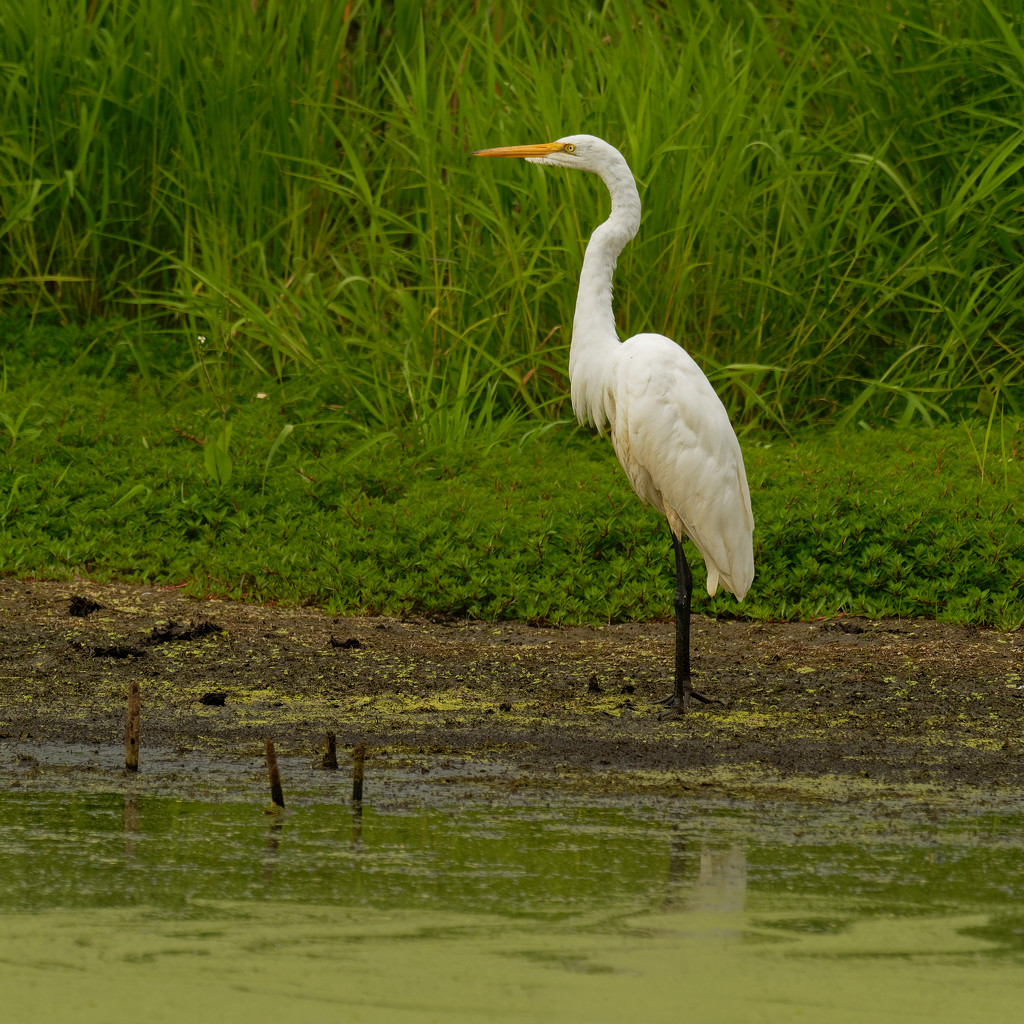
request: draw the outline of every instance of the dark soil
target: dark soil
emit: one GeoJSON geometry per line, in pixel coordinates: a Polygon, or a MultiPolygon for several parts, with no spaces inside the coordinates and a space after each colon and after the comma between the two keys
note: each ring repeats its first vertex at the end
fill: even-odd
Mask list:
{"type": "Polygon", "coordinates": [[[1024,636],[917,620],[852,620],[775,624],[693,618],[695,686],[723,703],[695,708],[682,721],[663,721],[652,701],[671,690],[672,622],[564,629],[460,620],[331,619],[319,611],[193,600],[174,589],[0,579],[0,765],[31,762],[34,748],[89,744],[114,751],[123,742],[126,693],[131,679],[142,683],[144,766],[147,750],[252,757],[272,734],[279,752],[318,760],[326,730],[336,731],[339,749],[365,741],[371,764],[405,768],[438,760],[492,766],[503,785],[544,784],[606,792],[676,792],[705,787],[729,794],[756,787],[843,799],[869,788],[1024,790],[1024,636]]]}

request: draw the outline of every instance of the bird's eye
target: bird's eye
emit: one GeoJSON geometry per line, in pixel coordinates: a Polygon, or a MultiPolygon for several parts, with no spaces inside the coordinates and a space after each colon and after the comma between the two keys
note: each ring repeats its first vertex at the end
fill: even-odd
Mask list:
{"type": "Polygon", "coordinates": [[[562,148],[563,152],[571,154],[575,153],[576,149],[575,144],[569,143],[565,143],[562,148]]]}

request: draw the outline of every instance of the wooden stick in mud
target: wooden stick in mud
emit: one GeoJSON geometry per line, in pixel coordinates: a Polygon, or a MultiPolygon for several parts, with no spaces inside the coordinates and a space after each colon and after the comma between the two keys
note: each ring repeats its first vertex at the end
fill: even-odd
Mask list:
{"type": "Polygon", "coordinates": [[[274,804],[281,808],[285,806],[273,738],[266,737],[266,758],[272,799],[274,804]]]}
{"type": "Polygon", "coordinates": [[[366,748],[365,743],[361,743],[354,749],[353,758],[353,783],[352,800],[356,803],[361,803],[363,798],[363,789],[364,767],[366,748]]]}
{"type": "Polygon", "coordinates": [[[132,680],[129,687],[128,696],[125,741],[125,765],[127,771],[138,771],[139,761],[140,729],[140,685],[138,680],[132,680]]]}
{"type": "Polygon", "coordinates": [[[326,741],[326,749],[322,759],[322,768],[336,770],[338,767],[336,748],[336,737],[335,733],[327,730],[325,739],[326,741]]]}

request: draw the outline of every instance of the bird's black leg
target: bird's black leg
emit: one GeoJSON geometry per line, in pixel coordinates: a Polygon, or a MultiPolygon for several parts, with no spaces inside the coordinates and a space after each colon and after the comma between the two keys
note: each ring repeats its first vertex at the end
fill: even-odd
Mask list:
{"type": "Polygon", "coordinates": [[[680,714],[685,712],[691,697],[704,703],[718,703],[713,698],[709,698],[693,690],[690,671],[690,616],[693,580],[691,571],[682,548],[682,542],[672,533],[672,540],[676,566],[677,581],[674,602],[676,617],[675,676],[673,693],[659,702],[667,706],[672,713],[680,714]]]}
{"type": "Polygon", "coordinates": [[[675,679],[671,705],[682,711],[686,709],[692,689],[690,667],[690,630],[692,587],[693,583],[691,571],[680,541],[673,532],[672,540],[676,566],[676,588],[674,599],[676,619],[675,666],[675,679]]]}

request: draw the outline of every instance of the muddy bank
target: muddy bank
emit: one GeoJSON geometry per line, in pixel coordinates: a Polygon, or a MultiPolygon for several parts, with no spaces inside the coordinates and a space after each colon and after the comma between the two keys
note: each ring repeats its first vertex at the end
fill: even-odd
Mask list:
{"type": "Polygon", "coordinates": [[[663,722],[650,702],[671,689],[673,626],[669,622],[561,629],[453,620],[332,619],[315,609],[288,609],[189,599],[174,589],[0,579],[0,754],[6,774],[31,767],[35,750],[56,745],[114,747],[123,743],[125,696],[130,679],[140,680],[143,696],[143,764],[147,748],[179,755],[254,756],[269,733],[284,756],[317,758],[325,730],[334,730],[340,746],[366,741],[374,765],[404,770],[435,763],[491,765],[502,786],[537,784],[615,793],[707,791],[738,795],[752,787],[844,799],[878,786],[941,793],[968,786],[978,794],[1024,790],[1024,636],[921,621],[839,619],[813,624],[773,624],[693,619],[695,685],[724,705],[695,709],[682,721],[663,722]]]}

